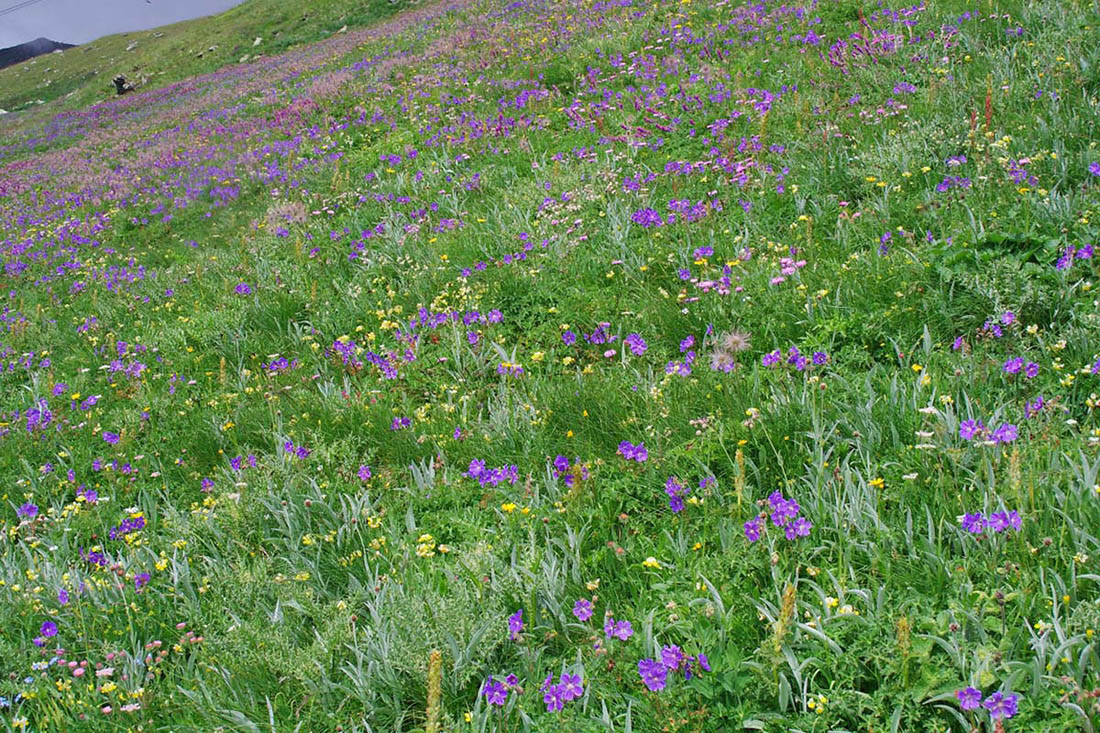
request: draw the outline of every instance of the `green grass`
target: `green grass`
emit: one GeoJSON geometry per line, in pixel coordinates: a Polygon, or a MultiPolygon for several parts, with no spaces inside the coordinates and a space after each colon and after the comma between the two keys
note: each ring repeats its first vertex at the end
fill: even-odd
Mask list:
{"type": "Polygon", "coordinates": [[[77,109],[113,98],[116,94],[112,79],[120,73],[140,89],[159,87],[234,64],[245,63],[308,44],[345,30],[365,27],[416,3],[385,0],[320,0],[316,1],[248,0],[223,13],[146,30],[110,35],[57,54],[49,54],[0,71],[0,108],[10,112],[30,109],[37,115],[54,114],[63,109],[77,109]],[[43,111],[35,108],[41,103],[50,103],[43,111]]]}
{"type": "Polygon", "coordinates": [[[430,653],[442,653],[440,731],[997,731],[987,711],[960,709],[959,689],[1019,696],[1004,731],[1094,730],[1100,609],[1100,406],[1096,242],[1100,188],[1097,110],[1098,17],[1089,4],[1027,3],[880,7],[836,0],[805,8],[713,2],[349,4],[291,4],[251,0],[222,16],[101,41],[35,62],[60,69],[49,87],[19,66],[0,73],[0,108],[49,99],[0,122],[0,530],[0,730],[427,731],[430,653]],[[660,693],[644,686],[637,665],[674,645],[711,667],[671,671],[660,693]],[[790,540],[771,520],[774,491],[797,501],[809,534],[790,540]],[[580,674],[586,693],[548,713],[540,685],[580,674]],[[98,81],[119,72],[150,77],[144,91],[115,101],[98,81]],[[968,533],[964,519],[1017,511],[1019,529],[968,533]],[[712,369],[730,331],[743,334],[732,371],[712,369]],[[497,709],[481,691],[512,673],[519,685],[497,709]],[[629,641],[606,637],[607,617],[633,624],[629,641]],[[478,461],[505,472],[493,482],[470,475],[478,461]],[[626,460],[622,442],[646,445],[646,461],[626,460]],[[144,527],[119,539],[110,530],[141,517],[144,527]],[[522,608],[524,629],[511,639],[507,619],[522,608]],[[665,490],[678,483],[686,492],[677,512],[665,490]],[[578,599],[594,604],[591,620],[573,614],[578,599]]]}

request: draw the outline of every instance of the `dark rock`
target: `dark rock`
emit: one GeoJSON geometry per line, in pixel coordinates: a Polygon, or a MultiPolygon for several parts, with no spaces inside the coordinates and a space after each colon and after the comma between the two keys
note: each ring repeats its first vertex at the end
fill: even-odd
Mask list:
{"type": "Polygon", "coordinates": [[[0,49],[0,68],[20,63],[28,60],[37,56],[74,47],[72,44],[66,44],[41,37],[37,39],[14,46],[0,49]]]}

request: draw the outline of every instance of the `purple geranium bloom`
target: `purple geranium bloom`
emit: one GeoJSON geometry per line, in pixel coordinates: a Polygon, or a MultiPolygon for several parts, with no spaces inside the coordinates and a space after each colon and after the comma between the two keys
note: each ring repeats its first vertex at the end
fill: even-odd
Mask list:
{"type": "Polygon", "coordinates": [[[961,422],[959,428],[959,437],[965,440],[972,440],[979,436],[985,429],[984,424],[977,420],[969,419],[961,422]]]}
{"type": "Polygon", "coordinates": [[[559,679],[559,686],[562,700],[567,702],[574,699],[580,698],[585,693],[580,675],[571,675],[563,673],[559,679]]]}
{"type": "Polygon", "coordinates": [[[550,685],[544,692],[544,701],[546,705],[547,712],[559,712],[564,706],[563,691],[561,685],[550,685]]]}
{"type": "Polygon", "coordinates": [[[623,641],[627,641],[634,633],[630,621],[617,621],[612,617],[605,618],[604,630],[607,638],[617,638],[623,641]]]}
{"type": "Polygon", "coordinates": [[[684,659],[684,655],[679,647],[675,645],[671,645],[662,647],[661,654],[661,663],[670,670],[677,670],[684,659]]]}
{"type": "Polygon", "coordinates": [[[1010,693],[1006,695],[998,691],[986,698],[983,705],[989,712],[992,719],[997,720],[1003,718],[1007,719],[1013,717],[1017,712],[1018,695],[1010,693]]]}
{"type": "Polygon", "coordinates": [[[964,514],[961,520],[961,526],[966,531],[973,534],[981,534],[985,526],[983,515],[980,512],[976,513],[968,513],[964,514]]]}
{"type": "Polygon", "coordinates": [[[504,705],[508,695],[508,691],[503,684],[495,680],[490,676],[483,686],[482,693],[490,704],[500,706],[504,705]]]}
{"type": "Polygon", "coordinates": [[[1034,378],[1038,375],[1040,367],[1037,363],[1032,362],[1028,362],[1025,367],[1025,374],[1028,379],[1034,378]]]}
{"type": "Polygon", "coordinates": [[[1003,423],[993,432],[991,438],[996,443],[1009,443],[1015,441],[1018,436],[1018,430],[1017,426],[1011,423],[1003,423]]]}
{"type": "Polygon", "coordinates": [[[630,621],[621,620],[615,623],[612,635],[622,641],[626,641],[630,639],[634,632],[630,621]]]}
{"type": "Polygon", "coordinates": [[[667,671],[664,665],[652,659],[647,658],[639,661],[638,666],[639,674],[643,682],[650,691],[659,692],[666,687],[667,671]]]}
{"type": "Polygon", "coordinates": [[[744,523],[744,531],[746,538],[750,543],[758,541],[761,536],[761,519],[758,517],[753,519],[749,520],[744,523]]]}
{"type": "Polygon", "coordinates": [[[17,513],[18,515],[29,519],[33,518],[37,515],[39,510],[38,506],[30,502],[26,502],[18,508],[17,513]]]}
{"type": "Polygon", "coordinates": [[[985,523],[986,527],[996,533],[1004,532],[1009,526],[1008,514],[1005,512],[995,512],[990,514],[985,523]]]}
{"type": "Polygon", "coordinates": [[[105,430],[102,434],[103,440],[110,444],[114,445],[118,443],[120,439],[120,434],[111,432],[105,430]]]}
{"type": "Polygon", "coordinates": [[[44,637],[53,637],[57,635],[58,631],[57,624],[48,620],[43,622],[40,628],[40,634],[44,637]]]}
{"type": "Polygon", "coordinates": [[[973,687],[969,686],[956,692],[956,696],[959,702],[961,709],[967,711],[977,709],[981,701],[981,691],[973,687]]]}
{"type": "Polygon", "coordinates": [[[512,615],[507,618],[510,637],[511,640],[515,641],[524,627],[524,623],[522,619],[523,609],[521,608],[512,615]]]}
{"type": "Polygon", "coordinates": [[[248,284],[244,282],[240,282],[235,288],[235,292],[240,295],[248,295],[252,293],[252,288],[248,284]]]}
{"type": "Polygon", "coordinates": [[[362,481],[368,481],[372,477],[372,473],[370,467],[366,465],[361,465],[358,470],[357,477],[362,481]]]}
{"type": "Polygon", "coordinates": [[[592,603],[587,599],[582,599],[577,600],[573,608],[573,614],[580,622],[587,622],[591,617],[593,613],[592,603]]]}
{"type": "Polygon", "coordinates": [[[644,354],[648,350],[648,345],[640,335],[636,333],[631,333],[623,340],[630,348],[633,354],[639,356],[644,354]]]}
{"type": "Polygon", "coordinates": [[[803,517],[798,517],[786,526],[785,533],[787,539],[792,540],[798,537],[803,537],[808,536],[813,524],[803,517]]]}

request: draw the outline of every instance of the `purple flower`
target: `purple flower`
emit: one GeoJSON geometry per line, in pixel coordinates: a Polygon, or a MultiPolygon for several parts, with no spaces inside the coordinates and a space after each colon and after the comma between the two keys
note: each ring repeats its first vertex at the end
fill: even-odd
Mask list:
{"type": "Polygon", "coordinates": [[[618,452],[625,460],[633,460],[640,463],[646,461],[648,457],[648,451],[644,446],[644,442],[635,445],[627,441],[622,441],[619,445],[618,452]]]}
{"type": "Polygon", "coordinates": [[[235,288],[235,292],[239,295],[248,295],[252,293],[252,288],[248,284],[244,282],[240,282],[235,288]]]}
{"type": "Polygon", "coordinates": [[[113,445],[118,443],[120,439],[120,434],[107,431],[103,431],[102,436],[103,440],[109,444],[113,445]]]}
{"type": "Polygon", "coordinates": [[[661,654],[661,663],[667,668],[671,670],[677,670],[685,658],[680,648],[676,644],[662,647],[661,654]]]}
{"type": "Polygon", "coordinates": [[[974,710],[979,707],[981,700],[981,691],[973,687],[967,687],[956,692],[956,696],[959,702],[961,709],[965,711],[974,710]]]}
{"type": "Polygon", "coordinates": [[[559,679],[559,687],[562,700],[567,702],[574,699],[580,698],[585,693],[580,675],[571,675],[563,673],[559,679]]]}
{"type": "Polygon", "coordinates": [[[1038,375],[1040,368],[1038,364],[1033,362],[1028,362],[1025,367],[1025,376],[1030,379],[1034,378],[1038,375]]]}
{"type": "Polygon", "coordinates": [[[972,440],[978,437],[985,429],[984,425],[981,421],[977,421],[972,419],[961,421],[959,428],[959,437],[965,440],[972,440]]]}
{"type": "Polygon", "coordinates": [[[544,692],[544,701],[546,705],[547,712],[557,712],[563,709],[564,705],[563,691],[560,685],[551,685],[546,688],[544,692]]]}
{"type": "Polygon", "coordinates": [[[634,355],[638,356],[642,355],[647,351],[648,347],[643,338],[638,333],[631,333],[624,339],[624,343],[629,347],[634,355]]]}
{"type": "Polygon", "coordinates": [[[630,621],[617,621],[612,617],[609,616],[605,621],[604,627],[605,635],[608,639],[613,638],[617,638],[623,641],[627,641],[634,633],[630,621]]]}
{"type": "Polygon", "coordinates": [[[1092,175],[1100,177],[1100,162],[1093,162],[1088,165],[1088,170],[1092,175]]]}
{"type": "Polygon", "coordinates": [[[813,353],[812,357],[812,361],[814,365],[824,365],[828,360],[828,355],[824,352],[818,351],[813,353]]]}
{"type": "Polygon", "coordinates": [[[40,633],[42,636],[47,638],[56,636],[58,632],[57,624],[52,621],[47,620],[42,623],[40,629],[40,633]]]}
{"type": "Polygon", "coordinates": [[[1006,695],[998,691],[986,698],[982,705],[989,711],[990,716],[994,720],[1012,718],[1017,712],[1018,695],[1010,693],[1006,695]]]}
{"type": "Polygon", "coordinates": [[[664,665],[652,659],[647,658],[638,661],[638,671],[642,681],[651,692],[659,692],[666,688],[667,670],[664,665]]]}
{"type": "Polygon", "coordinates": [[[571,331],[566,331],[562,333],[562,339],[563,343],[567,346],[571,346],[575,344],[577,339],[576,334],[571,331]]]}
{"type": "Polygon", "coordinates": [[[580,622],[587,622],[591,617],[593,613],[592,603],[587,599],[582,598],[577,600],[573,608],[573,614],[580,622]]]}
{"type": "Polygon", "coordinates": [[[965,513],[961,520],[961,525],[964,530],[973,534],[981,534],[985,526],[983,515],[980,513],[965,513]]]}
{"type": "Polygon", "coordinates": [[[68,605],[70,598],[69,594],[67,590],[63,588],[58,590],[58,601],[60,605],[68,605]]]}
{"type": "Polygon", "coordinates": [[[33,518],[37,515],[39,510],[38,506],[31,502],[27,502],[18,507],[17,514],[20,516],[29,519],[33,518]]]}
{"type": "Polygon", "coordinates": [[[490,676],[483,686],[482,690],[482,694],[490,704],[498,706],[503,706],[507,700],[508,691],[503,684],[495,680],[490,676]]]}
{"type": "Polygon", "coordinates": [[[991,439],[996,443],[1009,443],[1015,441],[1018,436],[1018,430],[1017,426],[1011,423],[1003,423],[991,434],[991,439]]]}
{"type": "Polygon", "coordinates": [[[762,523],[759,516],[744,523],[744,531],[746,538],[750,543],[758,541],[761,536],[762,523]]]}
{"type": "Polygon", "coordinates": [[[798,517],[788,524],[785,529],[785,534],[788,540],[792,540],[798,537],[803,537],[808,536],[813,526],[811,522],[803,517],[798,517]]]}
{"type": "Polygon", "coordinates": [[[360,466],[357,472],[357,476],[361,481],[366,482],[372,477],[372,473],[370,467],[364,464],[360,466]]]}
{"type": "Polygon", "coordinates": [[[1003,367],[1004,372],[1011,374],[1017,374],[1024,366],[1024,359],[1021,357],[1015,357],[1006,361],[1003,367]]]}
{"type": "Polygon", "coordinates": [[[779,363],[782,357],[780,351],[777,349],[764,355],[761,360],[763,366],[768,367],[774,367],[779,363]]]}
{"type": "Polygon", "coordinates": [[[391,431],[398,431],[407,428],[411,426],[411,419],[407,417],[394,417],[390,427],[391,431]]]}
{"type": "Polygon", "coordinates": [[[135,590],[140,591],[143,587],[149,583],[151,577],[149,573],[143,573],[135,574],[134,580],[135,590]]]}
{"type": "Polygon", "coordinates": [[[521,608],[512,615],[508,617],[509,638],[514,641],[517,640],[518,636],[524,627],[524,623],[522,619],[523,609],[521,608]]]}

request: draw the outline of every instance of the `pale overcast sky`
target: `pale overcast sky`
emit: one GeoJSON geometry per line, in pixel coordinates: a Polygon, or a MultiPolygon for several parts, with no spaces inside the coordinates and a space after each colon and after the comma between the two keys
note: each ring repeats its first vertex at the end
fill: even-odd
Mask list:
{"type": "Polygon", "coordinates": [[[0,0],[0,47],[12,46],[42,36],[61,42],[80,44],[109,34],[147,29],[187,19],[218,13],[238,4],[244,0],[118,0],[32,0],[0,0]],[[19,5],[26,6],[4,14],[4,10],[19,5]]]}

